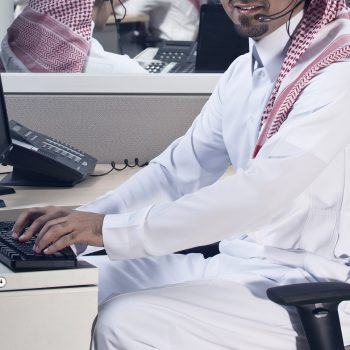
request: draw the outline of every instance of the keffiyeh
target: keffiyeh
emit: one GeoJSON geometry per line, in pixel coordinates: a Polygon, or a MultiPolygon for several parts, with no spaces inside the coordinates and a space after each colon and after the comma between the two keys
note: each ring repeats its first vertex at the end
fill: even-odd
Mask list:
{"type": "Polygon", "coordinates": [[[12,52],[19,61],[21,65],[31,72],[81,72],[84,67],[90,47],[90,41],[92,33],[92,11],[94,0],[29,0],[28,5],[12,24],[8,30],[6,39],[6,45],[12,52]]]}
{"type": "Polygon", "coordinates": [[[322,69],[333,63],[341,61],[350,57],[350,32],[341,34],[330,40],[327,44],[314,60],[304,68],[302,72],[289,84],[280,91],[281,86],[291,73],[293,69],[300,61],[313,43],[315,39],[322,29],[334,21],[343,19],[350,20],[349,13],[345,0],[311,0],[310,4],[301,22],[293,35],[292,41],[285,58],[278,78],[273,91],[267,104],[261,120],[261,131],[253,156],[255,157],[265,142],[276,133],[287,118],[295,102],[304,88],[317,73],[322,69]]]}

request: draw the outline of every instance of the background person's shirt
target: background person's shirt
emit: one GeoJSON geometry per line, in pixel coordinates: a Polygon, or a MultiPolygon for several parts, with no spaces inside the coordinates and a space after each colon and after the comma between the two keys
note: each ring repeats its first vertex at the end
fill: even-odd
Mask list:
{"type": "Polygon", "coordinates": [[[91,40],[90,49],[84,69],[84,73],[99,74],[131,74],[135,73],[140,74],[141,73],[147,74],[148,72],[140,66],[138,62],[132,59],[126,55],[115,54],[110,52],[105,51],[100,43],[96,39],[92,38],[91,40]]]}
{"type": "MultiPolygon", "coordinates": [[[[199,16],[198,10],[190,0],[127,0],[124,5],[126,9],[126,16],[150,15],[149,28],[153,36],[166,40],[183,40],[187,41],[195,40],[198,32],[199,16]]],[[[122,7],[118,6],[117,8],[118,12],[123,13],[124,11],[122,7]]]]}

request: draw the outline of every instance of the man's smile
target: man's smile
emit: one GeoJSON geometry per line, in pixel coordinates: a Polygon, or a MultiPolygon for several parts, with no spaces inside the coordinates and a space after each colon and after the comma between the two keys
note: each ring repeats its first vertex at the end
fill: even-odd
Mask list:
{"type": "Polygon", "coordinates": [[[248,17],[253,17],[258,14],[267,14],[267,10],[270,8],[269,3],[263,0],[226,0],[222,2],[224,5],[228,14],[232,17],[231,18],[243,16],[248,17]]]}
{"type": "MultiPolygon", "coordinates": [[[[254,15],[261,12],[264,8],[264,6],[257,4],[244,4],[236,3],[238,4],[233,4],[233,6],[240,14],[245,15],[254,15]]],[[[232,4],[232,1],[231,2],[232,4]]]]}

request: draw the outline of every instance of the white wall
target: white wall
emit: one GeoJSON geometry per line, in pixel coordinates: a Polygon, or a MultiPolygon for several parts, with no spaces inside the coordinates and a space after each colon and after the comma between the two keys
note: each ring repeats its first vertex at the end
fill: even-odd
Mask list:
{"type": "Polygon", "coordinates": [[[0,41],[5,36],[7,29],[10,25],[12,22],[14,18],[14,1],[12,0],[0,0],[0,41]]]}

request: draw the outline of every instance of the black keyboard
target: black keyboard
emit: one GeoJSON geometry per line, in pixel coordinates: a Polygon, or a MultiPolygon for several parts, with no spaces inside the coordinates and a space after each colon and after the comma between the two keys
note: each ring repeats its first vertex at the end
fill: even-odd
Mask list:
{"type": "Polygon", "coordinates": [[[70,246],[58,252],[51,255],[40,254],[33,252],[33,246],[35,241],[35,237],[32,237],[28,242],[21,242],[12,239],[12,229],[14,222],[0,222],[0,262],[15,271],[36,270],[41,270],[60,269],[76,267],[77,263],[76,257],[70,246]]]}

